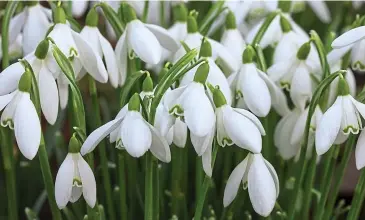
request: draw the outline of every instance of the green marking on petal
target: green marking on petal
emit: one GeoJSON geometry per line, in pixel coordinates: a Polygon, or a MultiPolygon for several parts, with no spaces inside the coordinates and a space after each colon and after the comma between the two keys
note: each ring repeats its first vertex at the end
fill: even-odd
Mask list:
{"type": "Polygon", "coordinates": [[[184,111],[182,107],[183,106],[177,105],[176,105],[169,110],[169,114],[171,114],[175,116],[175,117],[179,117],[183,115],[184,111]]]}
{"type": "Polygon", "coordinates": [[[82,187],[82,182],[80,178],[78,177],[74,177],[73,182],[73,186],[80,187],[82,187]]]}

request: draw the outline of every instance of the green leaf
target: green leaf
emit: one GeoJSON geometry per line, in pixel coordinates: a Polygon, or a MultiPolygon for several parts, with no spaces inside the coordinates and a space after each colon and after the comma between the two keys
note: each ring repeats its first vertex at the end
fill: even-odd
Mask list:
{"type": "Polygon", "coordinates": [[[260,44],[261,40],[262,39],[264,35],[271,23],[274,19],[280,12],[278,11],[273,11],[275,12],[271,12],[266,18],[264,22],[260,28],[252,42],[252,45],[260,44]]]}
{"type": "Polygon", "coordinates": [[[9,27],[10,21],[12,17],[14,14],[19,2],[17,1],[9,1],[5,9],[5,14],[2,21],[2,30],[1,34],[2,40],[1,47],[2,45],[2,68],[4,69],[9,66],[9,27]]]}
{"type": "Polygon", "coordinates": [[[27,220],[39,220],[39,219],[36,213],[31,209],[27,207],[25,209],[25,214],[27,218],[27,220]]]}
{"type": "Polygon", "coordinates": [[[144,71],[138,71],[128,76],[128,77],[122,89],[120,100],[120,107],[122,107],[126,104],[128,100],[128,96],[135,83],[139,81],[137,80],[142,76],[148,72],[144,71]]]}
{"type": "Polygon", "coordinates": [[[107,3],[103,2],[100,3],[96,5],[100,7],[101,7],[103,11],[106,18],[109,22],[113,28],[117,36],[118,39],[122,34],[123,33],[125,24],[120,20],[117,14],[107,3]]]}

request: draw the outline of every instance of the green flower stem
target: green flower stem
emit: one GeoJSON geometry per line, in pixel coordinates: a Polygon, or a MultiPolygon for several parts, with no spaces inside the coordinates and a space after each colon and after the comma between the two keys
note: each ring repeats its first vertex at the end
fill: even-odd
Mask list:
{"type": "Polygon", "coordinates": [[[160,13],[159,17],[161,26],[162,27],[166,28],[167,26],[166,21],[165,6],[165,1],[161,1],[159,2],[160,6],[160,13]]]}
{"type": "Polygon", "coordinates": [[[362,205],[364,201],[365,197],[365,169],[362,169],[361,174],[355,189],[354,196],[352,200],[351,207],[347,217],[347,220],[355,220],[359,219],[359,216],[362,209],[362,205]]]}
{"type": "Polygon", "coordinates": [[[176,215],[179,219],[179,208],[181,198],[180,193],[181,195],[181,185],[180,187],[182,173],[181,171],[182,167],[183,151],[185,149],[182,149],[174,145],[171,147],[172,153],[171,151],[172,156],[172,161],[171,159],[172,166],[171,191],[172,195],[171,198],[171,216],[176,215]]]}
{"type": "Polygon", "coordinates": [[[196,157],[195,164],[195,198],[199,198],[199,194],[200,194],[203,181],[204,172],[202,168],[202,161],[201,157],[196,157]]]}
{"type": "Polygon", "coordinates": [[[146,23],[148,17],[149,7],[149,0],[145,0],[144,4],[143,13],[141,20],[142,22],[146,23]]]}
{"type": "Polygon", "coordinates": [[[153,168],[154,187],[154,196],[155,200],[153,204],[154,216],[154,218],[152,218],[156,220],[160,219],[160,189],[160,169],[158,163],[158,159],[154,157],[152,158],[153,168]]]}
{"type": "Polygon", "coordinates": [[[121,211],[120,209],[121,215],[121,219],[128,219],[128,211],[126,197],[127,192],[126,187],[126,183],[125,166],[125,162],[126,160],[124,151],[119,151],[118,154],[118,173],[119,189],[119,193],[120,197],[119,200],[121,207],[121,211]]]}
{"type": "Polygon", "coordinates": [[[208,32],[210,27],[213,22],[218,16],[222,11],[224,5],[224,1],[219,1],[215,3],[214,3],[212,7],[210,8],[208,12],[205,16],[201,22],[199,26],[199,32],[203,34],[203,35],[207,33],[208,32]]]}
{"type": "Polygon", "coordinates": [[[1,127],[0,129],[1,137],[1,147],[4,166],[6,186],[6,194],[8,205],[8,218],[11,219],[17,220],[18,218],[17,196],[16,189],[16,176],[14,168],[15,168],[15,164],[13,152],[13,138],[10,129],[1,127]]]}
{"type": "MultiPolygon", "coordinates": [[[[98,148],[100,159],[102,176],[103,180],[103,184],[105,193],[106,200],[106,204],[108,215],[108,219],[112,220],[116,219],[115,214],[113,201],[112,196],[112,192],[110,179],[110,175],[108,167],[108,161],[106,153],[106,148],[105,141],[101,141],[98,148]]],[[[93,130],[101,126],[102,124],[100,114],[100,109],[97,91],[96,84],[94,80],[90,75],[89,77],[89,91],[92,101],[93,112],[93,116],[95,124],[94,125],[93,130]]]]}
{"type": "Polygon", "coordinates": [[[12,17],[14,14],[19,2],[17,1],[9,1],[6,6],[5,10],[5,14],[2,21],[2,29],[1,33],[2,41],[2,68],[4,69],[9,66],[9,27],[10,21],[12,17]]]}
{"type": "Polygon", "coordinates": [[[154,212],[153,207],[154,209],[153,203],[155,202],[155,198],[153,198],[154,194],[154,190],[155,188],[153,182],[154,184],[153,177],[153,155],[149,152],[148,151],[145,155],[145,204],[144,208],[145,214],[144,219],[147,220],[153,220],[154,218],[154,212]]]}
{"type": "MultiPolygon", "coordinates": [[[[212,183],[212,179],[208,176],[206,174],[199,194],[197,198],[197,203],[194,218],[195,219],[197,220],[202,219],[202,213],[207,192],[212,183]]],[[[214,166],[215,161],[219,146],[215,138],[213,143],[212,162],[212,168],[213,170],[214,166]]]]}
{"type": "MultiPolygon", "coordinates": [[[[303,187],[303,198],[302,215],[303,219],[309,219],[309,210],[311,205],[312,197],[312,192],[311,192],[313,184],[315,178],[316,170],[317,155],[315,151],[313,149],[313,153],[311,158],[306,172],[306,176],[303,187]]],[[[327,153],[332,155],[332,153],[331,152],[327,153]]]]}
{"type": "Polygon", "coordinates": [[[320,186],[320,191],[321,195],[318,206],[316,208],[315,219],[321,220],[323,216],[325,210],[325,206],[331,186],[331,182],[334,168],[336,164],[337,154],[340,147],[341,146],[332,146],[329,152],[326,154],[323,162],[324,166],[323,174],[321,175],[320,186]]]}

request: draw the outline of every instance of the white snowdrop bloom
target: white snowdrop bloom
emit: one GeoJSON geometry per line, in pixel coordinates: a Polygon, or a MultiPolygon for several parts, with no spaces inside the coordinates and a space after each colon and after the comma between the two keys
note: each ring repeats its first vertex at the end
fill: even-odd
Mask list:
{"type": "Polygon", "coordinates": [[[182,121],[181,117],[177,117],[174,123],[169,130],[166,138],[169,144],[174,143],[177,147],[184,148],[186,144],[187,138],[187,125],[182,121]]]}
{"type": "MultiPolygon", "coordinates": [[[[165,95],[164,104],[168,108],[169,113],[177,117],[184,116],[184,121],[191,132],[191,134],[201,137],[206,136],[211,130],[215,123],[214,109],[206,93],[204,86],[206,80],[208,76],[209,69],[209,65],[205,63],[200,65],[195,74],[193,81],[179,88],[173,90],[165,95]]],[[[200,156],[202,152],[197,151],[200,156]]]]}
{"type": "Polygon", "coordinates": [[[254,210],[258,214],[265,217],[269,215],[273,209],[277,198],[279,194],[279,182],[277,174],[273,166],[266,160],[265,160],[261,154],[255,154],[249,153],[245,159],[239,164],[236,167],[232,172],[227,182],[224,193],[223,203],[225,208],[233,201],[237,194],[242,181],[244,189],[248,188],[249,197],[254,210]]]}
{"type": "MultiPolygon", "coordinates": [[[[228,103],[231,104],[232,102],[232,96],[228,81],[221,69],[220,69],[214,61],[212,57],[212,49],[211,45],[208,40],[204,40],[202,44],[202,46],[200,50],[200,56],[207,59],[209,67],[209,71],[208,76],[206,82],[207,84],[211,84],[213,86],[219,86],[220,88],[223,92],[226,98],[228,103]]],[[[187,85],[193,81],[197,70],[201,65],[200,65],[193,68],[186,73],[182,78],[180,82],[180,86],[184,86],[187,85]]]]}
{"type": "Polygon", "coordinates": [[[237,63],[241,63],[242,54],[246,46],[246,44],[241,34],[237,28],[236,27],[236,23],[234,15],[232,12],[229,12],[226,17],[226,22],[225,26],[226,28],[224,32],[223,33],[221,40],[221,44],[225,46],[226,47],[228,51],[230,51],[233,56],[237,59],[237,63]]]}
{"type": "Polygon", "coordinates": [[[15,137],[16,141],[21,153],[28,159],[32,160],[35,156],[37,154],[40,143],[41,137],[41,127],[37,112],[33,103],[30,98],[30,92],[32,80],[31,72],[27,71],[20,77],[18,89],[8,94],[3,95],[2,93],[0,96],[0,111],[4,109],[1,115],[1,125],[4,127],[8,126],[12,129],[14,129],[15,137]]]}
{"type": "MultiPolygon", "coordinates": [[[[88,5],[90,1],[86,0],[72,0],[71,4],[71,8],[72,16],[76,18],[81,18],[85,13],[88,7],[88,5]]],[[[92,8],[91,10],[93,10],[92,8]]]]}
{"type": "MultiPolygon", "coordinates": [[[[12,41],[8,48],[8,51],[10,59],[21,57],[22,53],[22,36],[21,34],[16,37],[15,41],[12,41]]],[[[2,55],[2,50],[0,50],[0,59],[2,59],[3,53],[2,55]]],[[[2,41],[0,35],[0,45],[2,41]]],[[[10,44],[10,39],[9,42],[10,44]]]]}
{"type": "Polygon", "coordinates": [[[311,0],[307,1],[306,1],[316,15],[322,22],[327,24],[331,22],[331,16],[329,8],[327,6],[325,1],[320,0],[314,1],[309,1],[311,0]]]}
{"type": "Polygon", "coordinates": [[[65,208],[69,201],[73,203],[77,201],[82,195],[89,206],[93,208],[96,203],[96,181],[93,173],[88,163],[84,159],[79,152],[80,144],[78,140],[73,136],[70,141],[69,146],[69,152],[60,167],[57,174],[55,182],[55,197],[58,208],[61,209],[65,208]]]}
{"type": "Polygon", "coordinates": [[[115,89],[118,85],[118,80],[119,74],[117,62],[115,54],[113,49],[111,45],[107,39],[102,35],[97,27],[98,21],[98,15],[95,9],[93,7],[88,13],[86,20],[86,25],[80,33],[81,37],[85,40],[94,51],[94,52],[100,56],[100,58],[104,58],[106,64],[106,68],[109,78],[111,84],[115,89]]]}
{"type": "Polygon", "coordinates": [[[347,140],[350,133],[354,134],[358,134],[360,129],[362,128],[362,124],[360,114],[363,118],[365,115],[365,104],[359,102],[354,99],[349,93],[349,88],[346,81],[341,76],[338,83],[338,96],[336,100],[332,106],[325,112],[320,122],[316,131],[315,138],[316,150],[318,155],[322,155],[328,151],[332,144],[340,144],[347,140]]]}
{"type": "Polygon", "coordinates": [[[145,24],[138,20],[133,9],[127,4],[122,5],[126,27],[116,46],[115,51],[120,73],[119,78],[119,85],[123,85],[125,81],[127,74],[127,63],[128,57],[132,58],[135,56],[139,57],[140,59],[148,64],[157,64],[161,61],[162,57],[162,49],[164,48],[174,53],[178,48],[178,43],[172,37],[167,30],[159,26],[151,24],[145,24]]]}
{"type": "Polygon", "coordinates": [[[48,35],[54,42],[64,55],[73,61],[74,72],[77,79],[81,78],[84,74],[86,70],[94,79],[102,83],[106,83],[108,79],[108,74],[101,57],[80,34],[75,32],[66,24],[65,13],[61,7],[57,7],[55,11],[55,25],[52,31],[48,35]]]}
{"type": "Polygon", "coordinates": [[[13,17],[10,22],[9,27],[9,42],[10,46],[16,39],[21,32],[23,37],[22,39],[23,55],[25,56],[35,50],[40,41],[44,39],[48,30],[51,25],[51,10],[44,7],[37,2],[29,2],[22,12],[13,17]]]}
{"type": "Polygon", "coordinates": [[[355,155],[356,163],[356,167],[358,170],[362,169],[365,165],[365,156],[364,158],[365,152],[365,134],[364,129],[363,129],[360,134],[357,141],[356,146],[355,155]]]}
{"type": "Polygon", "coordinates": [[[134,94],[130,100],[128,105],[124,106],[117,115],[115,119],[98,128],[90,134],[82,146],[80,151],[82,155],[84,155],[94,150],[94,149],[104,138],[110,134],[110,143],[117,142],[117,148],[123,148],[132,156],[137,158],[143,156],[146,151],[150,150],[155,157],[164,162],[170,162],[171,156],[169,146],[165,138],[160,135],[159,131],[147,122],[142,116],[140,112],[140,99],[138,94],[134,94]]]}
{"type": "Polygon", "coordinates": [[[256,115],[260,117],[266,116],[269,112],[272,105],[280,115],[286,115],[290,111],[286,101],[286,97],[283,91],[264,73],[257,68],[253,62],[254,50],[250,45],[245,50],[243,54],[243,63],[239,71],[231,75],[228,80],[230,83],[232,90],[235,94],[235,96],[237,103],[237,107],[243,108],[247,108],[256,115]]]}
{"type": "Polygon", "coordinates": [[[311,46],[309,42],[305,42],[297,51],[297,54],[289,59],[281,61],[271,66],[268,70],[268,75],[270,79],[277,83],[283,88],[287,89],[290,93],[291,100],[293,101],[294,105],[303,110],[307,102],[311,99],[313,90],[312,86],[313,83],[310,75],[313,71],[313,67],[311,60],[307,59],[310,51],[311,50],[311,46]]]}
{"type": "MultiPolygon", "coordinates": [[[[239,68],[239,64],[236,59],[232,56],[231,52],[227,50],[225,46],[218,42],[209,38],[204,38],[210,43],[212,52],[211,55],[214,61],[218,59],[220,64],[230,73],[235,71],[239,68]]],[[[198,27],[196,19],[193,15],[189,15],[187,21],[187,30],[188,34],[184,40],[184,43],[191,49],[197,48],[199,49],[202,43],[203,35],[198,32],[198,27]]],[[[173,58],[173,63],[177,62],[185,53],[186,55],[186,49],[182,45],[175,54],[173,58]]]]}

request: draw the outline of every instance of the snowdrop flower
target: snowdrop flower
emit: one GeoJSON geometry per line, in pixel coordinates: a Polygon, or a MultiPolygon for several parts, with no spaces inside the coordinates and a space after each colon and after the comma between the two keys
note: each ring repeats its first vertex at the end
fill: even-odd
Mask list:
{"type": "MultiPolygon", "coordinates": [[[[227,79],[222,71],[217,65],[214,61],[212,57],[212,49],[211,45],[208,40],[207,41],[204,37],[200,51],[199,56],[206,59],[208,61],[209,69],[208,77],[207,78],[206,83],[210,84],[214,86],[219,86],[220,88],[223,92],[229,104],[231,104],[232,100],[232,96],[230,88],[227,79]]],[[[200,66],[196,66],[184,75],[180,82],[180,86],[188,85],[190,83],[194,80],[195,74],[197,70],[200,66]]]]}
{"type": "Polygon", "coordinates": [[[65,208],[69,201],[73,203],[75,202],[83,195],[86,202],[92,209],[96,203],[96,181],[93,173],[89,165],[84,159],[79,152],[80,146],[79,140],[74,136],[70,139],[69,148],[69,152],[60,167],[57,174],[55,182],[55,197],[58,208],[61,209],[65,208]]]}
{"type": "Polygon", "coordinates": [[[111,45],[107,39],[102,35],[97,27],[98,21],[98,15],[94,7],[88,13],[86,20],[86,25],[80,33],[81,37],[85,40],[94,51],[94,53],[99,54],[100,58],[104,58],[106,65],[106,67],[111,85],[115,88],[118,86],[118,75],[119,73],[118,69],[117,62],[114,51],[111,45]]]}
{"type": "Polygon", "coordinates": [[[92,76],[96,80],[102,83],[107,82],[108,78],[108,74],[104,65],[101,57],[80,34],[73,31],[66,23],[65,12],[61,7],[57,7],[55,11],[54,21],[55,25],[52,31],[48,35],[54,42],[64,55],[73,61],[73,65],[76,78],[80,78],[84,75],[82,68],[92,76]]]}
{"type": "Polygon", "coordinates": [[[248,188],[249,197],[253,207],[256,213],[260,215],[265,217],[269,215],[273,209],[277,198],[279,194],[279,182],[278,177],[274,168],[267,160],[265,160],[261,154],[255,154],[249,153],[245,159],[233,170],[227,182],[224,193],[223,203],[225,208],[233,201],[237,194],[242,181],[244,189],[248,188]]]}
{"type": "MultiPolygon", "coordinates": [[[[37,154],[40,143],[41,137],[41,127],[37,112],[33,103],[30,98],[30,92],[32,80],[32,76],[28,69],[24,74],[22,74],[20,81],[19,79],[18,89],[11,93],[0,96],[0,111],[4,109],[1,116],[1,125],[4,127],[8,126],[12,129],[14,129],[15,136],[17,144],[21,152],[27,159],[32,160],[35,156],[37,154]]],[[[1,84],[5,87],[7,84],[1,84]]]]}
{"type": "Polygon", "coordinates": [[[265,117],[269,112],[272,104],[280,115],[284,115],[289,112],[289,108],[287,104],[285,95],[281,89],[270,80],[268,76],[257,68],[253,62],[253,58],[255,54],[254,49],[249,45],[245,50],[243,54],[243,62],[240,69],[237,73],[232,74],[228,79],[230,83],[232,89],[235,94],[235,97],[238,102],[236,107],[244,108],[247,106],[249,110],[259,117],[265,117]]]}
{"type": "Polygon", "coordinates": [[[357,141],[356,146],[355,155],[356,163],[356,167],[358,170],[362,169],[365,165],[364,154],[365,156],[365,134],[364,130],[362,130],[357,141]]]}
{"type": "Polygon", "coordinates": [[[338,96],[335,102],[324,114],[320,122],[316,131],[315,138],[316,150],[318,155],[322,155],[328,151],[332,144],[340,144],[344,142],[348,137],[350,133],[354,134],[358,134],[360,129],[362,128],[362,124],[360,114],[363,118],[365,115],[365,104],[361,103],[357,101],[350,95],[349,90],[347,83],[343,77],[340,77],[338,85],[338,96]]]}
{"type": "Polygon", "coordinates": [[[29,1],[23,11],[12,18],[10,22],[9,29],[9,43],[10,45],[16,40],[18,35],[22,32],[23,38],[22,37],[23,42],[22,44],[23,50],[23,56],[27,55],[35,50],[40,41],[44,39],[48,30],[51,25],[51,11],[43,6],[37,2],[31,2],[29,1]]]}
{"type": "Polygon", "coordinates": [[[140,112],[140,98],[138,94],[134,94],[130,100],[128,105],[124,106],[117,115],[115,119],[98,128],[90,134],[82,146],[81,151],[81,156],[91,152],[104,138],[110,134],[110,143],[117,142],[117,148],[123,148],[132,156],[137,158],[143,156],[146,151],[150,150],[153,155],[163,162],[170,162],[171,158],[170,150],[167,141],[160,135],[158,131],[143,118],[140,112]]]}
{"type": "Polygon", "coordinates": [[[308,5],[312,8],[313,11],[322,22],[327,24],[331,22],[331,15],[329,9],[326,4],[326,2],[321,0],[316,0],[318,1],[307,1],[308,5]]]}
{"type": "Polygon", "coordinates": [[[239,30],[237,30],[236,25],[236,20],[234,15],[231,11],[227,14],[226,18],[226,22],[225,26],[226,28],[222,36],[221,40],[221,44],[225,46],[227,50],[231,52],[233,56],[237,59],[237,63],[240,63],[242,55],[243,52],[246,46],[246,44],[239,30]]]}
{"type": "MultiPolygon", "coordinates": [[[[239,64],[235,58],[231,54],[223,45],[216,41],[209,38],[206,38],[211,45],[212,53],[211,57],[215,60],[219,59],[220,64],[230,73],[235,71],[239,68],[239,64]]],[[[187,21],[187,30],[188,34],[184,40],[184,43],[191,49],[200,48],[202,41],[204,37],[199,33],[198,28],[197,21],[193,15],[189,15],[187,21]]],[[[185,48],[182,45],[175,54],[173,58],[174,63],[178,61],[186,52],[185,48]]]]}
{"type": "Polygon", "coordinates": [[[135,11],[128,4],[124,4],[120,7],[123,7],[123,16],[127,25],[123,34],[118,41],[115,50],[117,61],[119,68],[120,73],[119,78],[119,84],[122,85],[124,84],[127,74],[127,65],[126,65],[128,57],[132,58],[135,56],[139,57],[140,59],[148,64],[158,64],[162,58],[162,47],[169,50],[169,51],[174,52],[178,49],[178,44],[172,37],[167,30],[159,26],[151,24],[145,24],[138,20],[136,16],[135,11]]]}
{"type": "Polygon", "coordinates": [[[268,69],[268,75],[270,79],[278,83],[282,87],[288,90],[290,93],[291,100],[293,101],[294,105],[303,110],[305,106],[306,102],[310,100],[312,96],[312,80],[310,74],[312,72],[312,63],[310,59],[307,59],[311,48],[310,42],[306,42],[301,46],[297,52],[296,56],[294,56],[288,60],[282,61],[275,64],[268,69]]]}
{"type": "MultiPolygon", "coordinates": [[[[164,104],[168,108],[169,113],[177,117],[184,116],[184,121],[191,132],[191,134],[201,137],[206,136],[211,130],[215,123],[214,109],[207,95],[206,96],[204,85],[206,81],[210,67],[207,63],[202,63],[204,64],[200,65],[195,74],[193,81],[179,88],[173,90],[165,95],[164,104]]],[[[197,151],[199,156],[203,152],[197,151]]]]}
{"type": "Polygon", "coordinates": [[[170,146],[172,142],[173,143],[178,147],[180,148],[184,148],[186,144],[187,138],[187,125],[183,122],[181,117],[177,117],[174,123],[169,130],[166,138],[170,146]]]}

